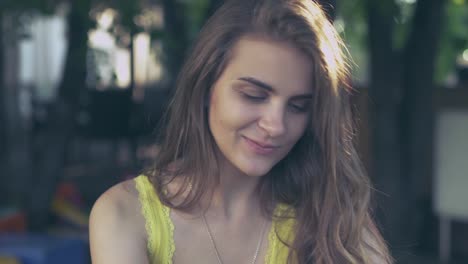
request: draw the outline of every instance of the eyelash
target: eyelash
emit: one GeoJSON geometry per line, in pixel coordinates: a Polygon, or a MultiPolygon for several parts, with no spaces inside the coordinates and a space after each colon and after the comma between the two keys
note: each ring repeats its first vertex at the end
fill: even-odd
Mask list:
{"type": "MultiPolygon", "coordinates": [[[[246,93],[242,93],[242,94],[246,99],[255,103],[259,103],[263,102],[266,98],[267,97],[261,96],[253,96],[246,93]]],[[[307,112],[307,107],[302,107],[292,104],[289,105],[292,110],[292,112],[297,113],[303,113],[307,112]]]]}
{"type": "Polygon", "coordinates": [[[266,99],[266,97],[264,96],[253,96],[246,93],[243,93],[243,95],[246,99],[256,102],[260,102],[266,99]]]}
{"type": "Polygon", "coordinates": [[[293,112],[294,111],[298,113],[303,113],[307,112],[307,107],[301,107],[294,105],[290,105],[293,110],[294,108],[293,112]]]}

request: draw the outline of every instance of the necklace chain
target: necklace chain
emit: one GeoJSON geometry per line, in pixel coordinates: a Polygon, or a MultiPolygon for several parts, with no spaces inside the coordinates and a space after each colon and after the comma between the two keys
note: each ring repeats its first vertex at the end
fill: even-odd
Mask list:
{"type": "MultiPolygon", "coordinates": [[[[202,215],[205,226],[206,229],[212,244],[214,250],[216,254],[218,261],[219,264],[223,264],[220,254],[215,242],[214,237],[206,219],[205,214],[202,215]]],[[[255,253],[253,259],[251,263],[254,264],[255,264],[258,256],[263,239],[266,225],[266,221],[265,220],[262,228],[261,235],[258,242],[255,253]]]]}

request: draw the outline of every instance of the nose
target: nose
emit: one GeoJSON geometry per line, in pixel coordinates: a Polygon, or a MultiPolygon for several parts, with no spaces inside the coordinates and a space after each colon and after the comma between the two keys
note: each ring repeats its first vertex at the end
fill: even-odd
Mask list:
{"type": "Polygon", "coordinates": [[[284,107],[278,106],[272,106],[266,108],[261,118],[259,119],[258,124],[259,127],[272,138],[277,137],[282,135],[286,132],[285,115],[284,107]]]}

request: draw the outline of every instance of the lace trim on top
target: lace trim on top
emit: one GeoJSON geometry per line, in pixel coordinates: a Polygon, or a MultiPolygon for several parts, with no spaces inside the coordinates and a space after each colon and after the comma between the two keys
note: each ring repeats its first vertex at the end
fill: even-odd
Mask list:
{"type": "Polygon", "coordinates": [[[162,204],[157,196],[153,186],[146,176],[139,176],[135,178],[136,187],[139,193],[139,197],[142,213],[145,219],[145,224],[148,240],[147,245],[152,264],[153,263],[172,264],[172,260],[175,250],[175,246],[173,238],[174,226],[170,218],[170,208],[162,204]]]}
{"type": "MultiPolygon", "coordinates": [[[[268,237],[269,243],[266,254],[265,259],[265,264],[287,263],[289,252],[290,251],[288,246],[281,241],[285,241],[289,244],[293,242],[295,232],[294,231],[296,222],[294,218],[287,218],[289,219],[277,220],[273,219],[271,228],[268,237]]],[[[286,216],[291,214],[288,209],[288,205],[280,204],[275,208],[274,215],[286,216]]],[[[297,261],[293,260],[293,263],[297,263],[297,261]]]]}
{"type": "MultiPolygon", "coordinates": [[[[171,264],[175,250],[174,235],[174,225],[170,217],[170,208],[161,203],[156,193],[152,184],[146,176],[140,175],[134,179],[138,190],[142,213],[145,219],[145,226],[147,234],[147,246],[152,264],[171,264]]],[[[295,220],[293,219],[289,219],[282,221],[277,221],[273,220],[268,236],[268,245],[264,263],[269,264],[286,263],[289,252],[289,248],[279,240],[278,235],[287,241],[292,242],[295,220]]],[[[286,205],[279,205],[275,210],[275,215],[285,209],[286,205]]]]}
{"type": "Polygon", "coordinates": [[[172,260],[174,255],[175,250],[174,233],[174,226],[172,221],[170,217],[170,208],[166,206],[163,206],[163,213],[167,226],[169,230],[169,236],[167,239],[169,250],[165,252],[167,252],[167,260],[166,264],[172,264],[172,260]]]}

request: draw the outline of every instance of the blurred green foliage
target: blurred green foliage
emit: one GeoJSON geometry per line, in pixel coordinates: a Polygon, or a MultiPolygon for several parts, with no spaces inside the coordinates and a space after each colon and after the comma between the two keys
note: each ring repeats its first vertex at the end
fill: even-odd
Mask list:
{"type": "Polygon", "coordinates": [[[439,81],[445,80],[446,76],[454,71],[456,64],[457,57],[461,55],[464,50],[468,49],[468,2],[464,0],[451,0],[448,6],[446,14],[446,23],[443,32],[441,42],[441,51],[436,64],[436,79],[439,81]]]}
{"type": "MultiPolygon", "coordinates": [[[[440,49],[436,65],[436,83],[440,84],[446,80],[449,74],[454,73],[457,57],[461,55],[468,47],[468,1],[462,0],[448,0],[441,40],[432,40],[435,41],[440,41],[440,49]]],[[[336,23],[350,51],[357,66],[353,70],[355,78],[359,81],[363,81],[367,80],[368,72],[368,37],[366,11],[366,1],[372,0],[364,0],[348,1],[342,0],[338,2],[338,18],[336,23]]],[[[410,33],[414,10],[418,0],[388,0],[384,1],[378,1],[379,6],[388,14],[390,23],[393,23],[394,32],[393,37],[393,46],[396,51],[402,51],[410,33]]]]}
{"type": "MultiPolygon", "coordinates": [[[[356,80],[361,81],[366,80],[368,75],[368,39],[366,6],[370,0],[356,0],[352,1],[338,0],[338,14],[335,24],[343,37],[355,62],[353,72],[356,80]]],[[[468,46],[468,0],[445,0],[448,1],[443,32],[441,39],[440,50],[436,66],[436,80],[439,84],[446,79],[449,74],[454,72],[457,58],[468,46]]],[[[173,5],[182,20],[184,36],[171,34],[160,29],[155,28],[149,31],[154,40],[163,40],[167,46],[176,47],[173,53],[185,52],[186,47],[197,34],[206,19],[207,11],[212,0],[174,0],[173,5]]],[[[393,38],[393,45],[396,51],[403,51],[411,27],[414,8],[418,0],[378,0],[377,4],[388,17],[389,22],[393,24],[394,33],[393,38]]],[[[119,0],[92,0],[93,7],[106,6],[114,8],[120,15],[120,23],[126,28],[135,32],[146,30],[138,27],[134,18],[152,5],[164,5],[164,0],[139,0],[135,1],[119,0]]],[[[1,0],[0,5],[0,10],[6,10],[19,13],[38,12],[49,14],[54,13],[58,5],[65,3],[68,0],[1,0]]],[[[87,1],[79,0],[75,4],[79,4],[87,1]]]]}

